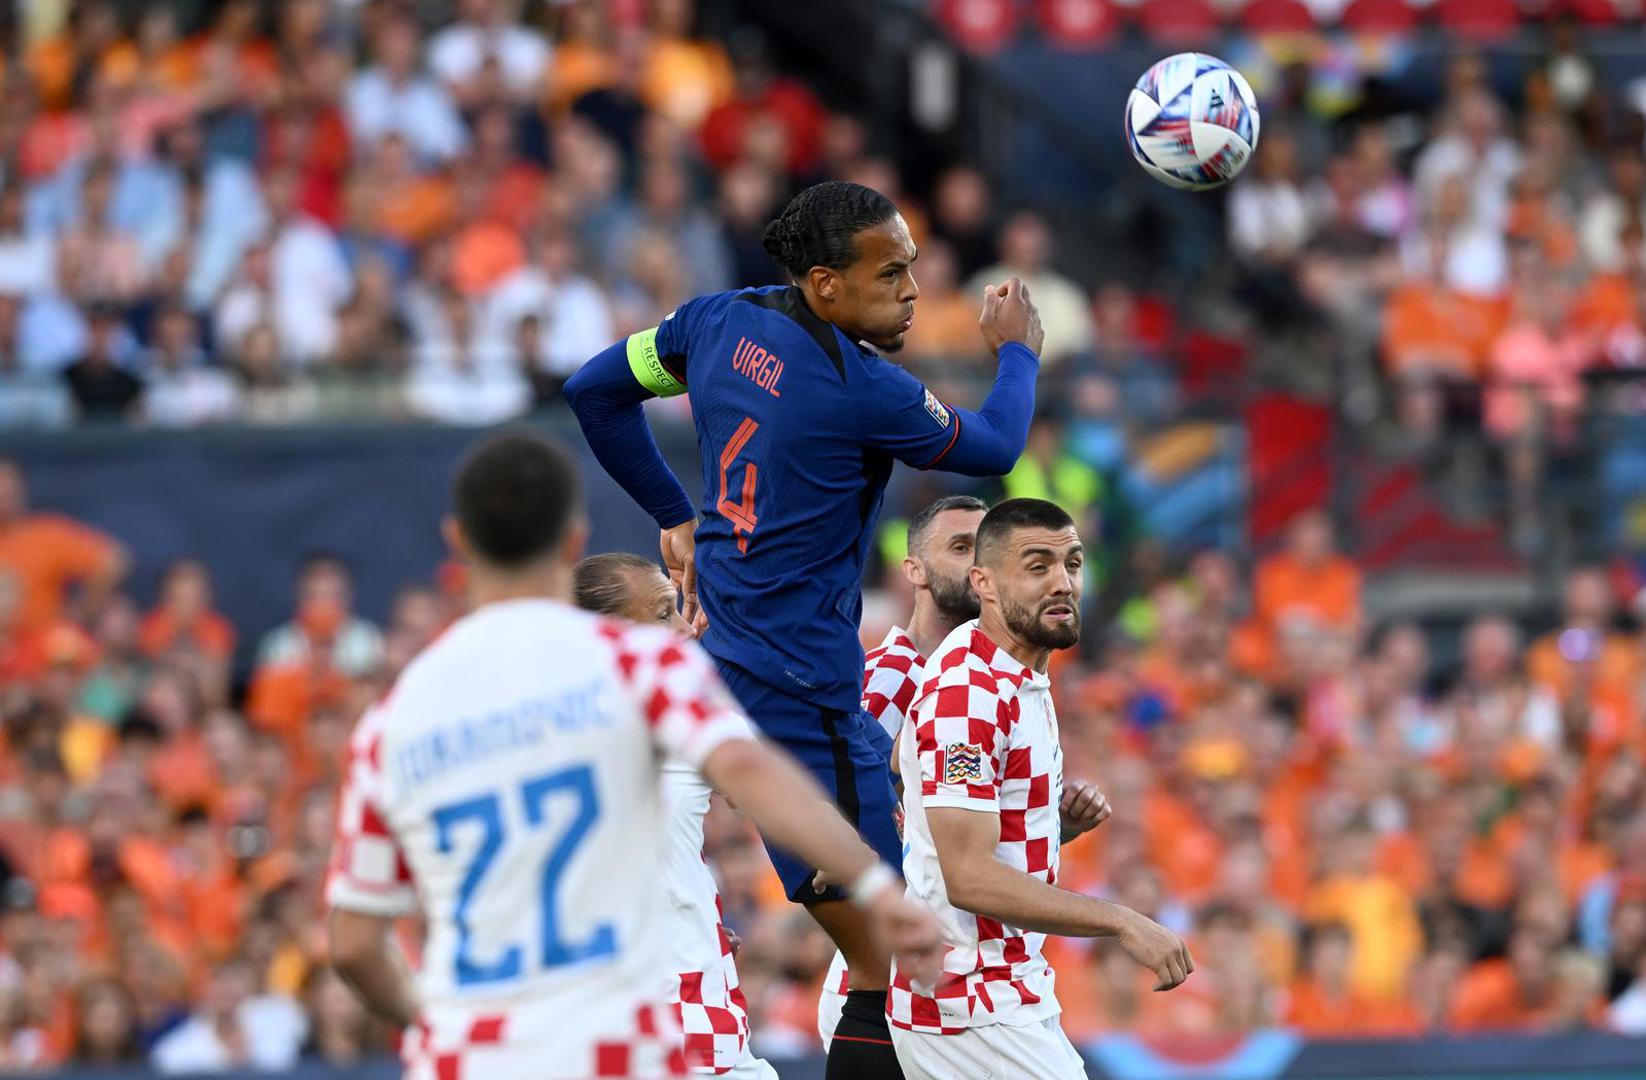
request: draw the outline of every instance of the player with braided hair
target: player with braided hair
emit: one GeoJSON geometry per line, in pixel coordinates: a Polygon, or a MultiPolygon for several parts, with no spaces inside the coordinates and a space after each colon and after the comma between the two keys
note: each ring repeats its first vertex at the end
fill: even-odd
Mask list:
{"type": "MultiPolygon", "coordinates": [[[[861,581],[892,462],[977,476],[1000,476],[1012,468],[1026,443],[1043,332],[1026,288],[1017,279],[985,289],[980,328],[999,365],[995,385],[977,412],[944,403],[910,374],[879,355],[901,349],[919,294],[912,268],[918,254],[905,221],[888,198],[862,185],[828,181],[798,193],[763,235],[764,247],[788,270],[794,284],[708,295],[688,301],[658,324],[600,353],[567,383],[566,395],[600,464],[659,523],[664,561],[681,589],[686,615],[752,721],[809,767],[887,865],[900,865],[887,734],[862,711],[861,581]],[[695,506],[658,451],[641,408],[645,399],[688,392],[702,458],[703,499],[695,506]]],[[[900,1077],[884,1014],[890,960],[870,939],[862,914],[835,889],[813,891],[814,870],[789,852],[768,846],[790,900],[806,905],[847,958],[851,991],[829,1053],[828,1077],[860,1080],[900,1077]]]]}

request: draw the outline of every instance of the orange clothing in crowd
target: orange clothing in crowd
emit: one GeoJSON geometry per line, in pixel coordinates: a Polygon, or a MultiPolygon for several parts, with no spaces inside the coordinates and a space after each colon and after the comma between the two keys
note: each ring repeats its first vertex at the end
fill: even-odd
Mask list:
{"type": "Polygon", "coordinates": [[[1363,876],[1339,875],[1324,881],[1311,890],[1302,910],[1305,920],[1312,923],[1341,922],[1349,931],[1354,946],[1349,981],[1351,992],[1374,1001],[1389,1002],[1402,996],[1407,972],[1422,950],[1424,938],[1413,899],[1396,881],[1375,873],[1363,876]]]}
{"type": "Polygon", "coordinates": [[[695,129],[712,109],[731,99],[735,86],[732,68],[723,46],[713,42],[673,39],[657,41],[650,50],[640,77],[639,95],[649,108],[667,117],[685,130],[695,129]]]}
{"type": "Polygon", "coordinates": [[[1480,378],[1492,343],[1504,323],[1507,308],[1502,300],[1483,298],[1419,283],[1401,286],[1391,294],[1384,316],[1383,349],[1386,366],[1392,375],[1431,371],[1469,381],[1480,378]]]}
{"type": "Polygon", "coordinates": [[[1188,804],[1158,789],[1146,797],[1141,820],[1145,822],[1149,859],[1163,876],[1170,891],[1190,902],[1197,902],[1207,897],[1220,877],[1225,847],[1214,830],[1204,823],[1188,804]]]}
{"type": "Polygon", "coordinates": [[[517,230],[496,220],[483,220],[468,226],[457,235],[452,247],[450,275],[453,286],[464,295],[477,296],[488,292],[525,263],[526,255],[524,244],[517,230]]]}
{"type": "MultiPolygon", "coordinates": [[[[1601,646],[1593,674],[1595,684],[1601,687],[1631,690],[1642,673],[1643,661],[1641,650],[1635,641],[1623,635],[1607,634],[1601,646]]],[[[1532,680],[1562,698],[1570,691],[1574,680],[1573,663],[1562,654],[1560,646],[1560,630],[1541,635],[1527,650],[1525,661],[1527,674],[1532,680]]]]}
{"type": "Polygon", "coordinates": [[[165,609],[157,608],[143,619],[139,632],[139,646],[146,656],[153,657],[177,648],[190,648],[215,659],[226,659],[232,655],[236,642],[234,629],[225,618],[214,612],[206,612],[186,626],[165,609]]]}
{"type": "Polygon", "coordinates": [[[1333,1037],[1345,1038],[1417,1035],[1425,1029],[1422,1020],[1410,1003],[1402,999],[1380,1000],[1352,992],[1334,994],[1307,978],[1301,978],[1290,989],[1283,1023],[1312,1038],[1333,1037]]]}
{"type": "Polygon", "coordinates": [[[1619,273],[1606,273],[1593,276],[1579,295],[1570,318],[1573,327],[1590,333],[1603,334],[1636,321],[1635,290],[1626,275],[1619,273]]]}
{"type": "Polygon", "coordinates": [[[22,590],[11,629],[25,634],[40,631],[62,615],[66,591],[72,583],[114,570],[119,558],[119,547],[104,534],[60,515],[35,514],[9,525],[0,525],[0,573],[13,576],[22,590]]]}
{"type": "Polygon", "coordinates": [[[1254,609],[1256,617],[1272,631],[1291,617],[1304,615],[1338,629],[1348,629],[1358,623],[1361,617],[1360,572],[1350,559],[1340,556],[1331,557],[1318,566],[1306,566],[1288,553],[1283,552],[1264,559],[1257,569],[1254,585],[1254,609]]]}
{"type": "Polygon", "coordinates": [[[1464,976],[1457,987],[1448,1015],[1448,1025],[1459,1032],[1535,1028],[1545,1021],[1549,1012],[1547,1005],[1535,1005],[1525,1000],[1508,960],[1494,959],[1475,964],[1464,976]]]}

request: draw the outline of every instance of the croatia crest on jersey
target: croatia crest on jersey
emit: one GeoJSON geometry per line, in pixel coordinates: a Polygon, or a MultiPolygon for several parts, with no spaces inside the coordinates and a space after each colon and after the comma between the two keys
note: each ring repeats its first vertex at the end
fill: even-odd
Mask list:
{"type": "Polygon", "coordinates": [[[946,784],[979,783],[982,779],[982,769],[983,751],[981,745],[965,743],[952,743],[945,748],[944,755],[945,762],[944,775],[946,784]]]}

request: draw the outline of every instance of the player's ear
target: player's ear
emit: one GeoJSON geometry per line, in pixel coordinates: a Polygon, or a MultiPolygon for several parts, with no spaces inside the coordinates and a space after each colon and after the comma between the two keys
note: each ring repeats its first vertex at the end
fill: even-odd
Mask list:
{"type": "Polygon", "coordinates": [[[838,298],[839,288],[839,276],[830,268],[819,266],[814,266],[808,271],[807,280],[813,293],[824,300],[833,301],[838,298]]]}
{"type": "Polygon", "coordinates": [[[927,576],[923,565],[911,556],[906,556],[902,562],[902,571],[905,579],[917,588],[926,586],[928,582],[927,576]]]}
{"type": "Polygon", "coordinates": [[[472,563],[472,548],[457,518],[453,515],[445,515],[441,523],[441,531],[444,541],[451,552],[462,563],[472,563]]]}
{"type": "Polygon", "coordinates": [[[969,581],[973,590],[978,596],[980,600],[992,602],[995,598],[992,577],[988,569],[980,565],[975,564],[969,568],[969,581]]]}

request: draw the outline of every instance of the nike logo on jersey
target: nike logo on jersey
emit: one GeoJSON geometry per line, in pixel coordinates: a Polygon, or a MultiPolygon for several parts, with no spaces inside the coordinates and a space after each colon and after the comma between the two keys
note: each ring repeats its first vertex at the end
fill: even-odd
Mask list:
{"type": "Polygon", "coordinates": [[[755,384],[775,397],[782,397],[777,385],[785,366],[779,358],[763,347],[743,337],[734,351],[731,364],[735,371],[751,379],[755,384]]]}

